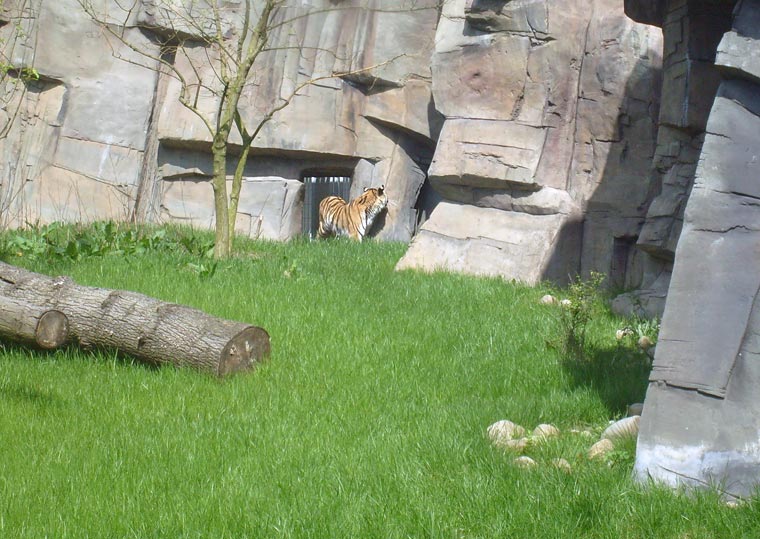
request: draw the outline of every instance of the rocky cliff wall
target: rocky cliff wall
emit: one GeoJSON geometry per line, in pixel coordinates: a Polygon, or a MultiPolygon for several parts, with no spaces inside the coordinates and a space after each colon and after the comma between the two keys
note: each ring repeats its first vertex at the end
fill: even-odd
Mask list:
{"type": "MultiPolygon", "coordinates": [[[[665,138],[660,109],[662,31],[626,18],[620,0],[511,0],[447,0],[439,10],[433,1],[374,1],[372,11],[347,9],[352,2],[290,2],[280,17],[328,8],[275,31],[272,50],[261,58],[243,98],[244,117],[255,121],[269,105],[305,80],[394,60],[371,74],[324,79],[308,87],[267,125],[256,142],[245,176],[238,219],[239,232],[283,241],[302,233],[305,175],[350,175],[354,195],[369,185],[386,184],[392,203],[374,232],[380,239],[410,240],[425,221],[398,268],[445,269],[502,276],[528,282],[597,270],[609,274],[612,286],[650,285],[669,269],[684,197],[682,177],[693,169],[697,113],[671,121],[674,136],[665,138]],[[682,189],[669,196],[670,182],[682,189]]],[[[0,145],[4,172],[0,185],[0,210],[4,226],[56,220],[126,219],[184,222],[206,227],[212,223],[210,135],[201,122],[178,102],[179,82],[157,63],[110,38],[84,14],[76,0],[15,0],[6,2],[5,19],[22,21],[29,27],[12,54],[14,66],[34,66],[42,77],[25,92],[5,93],[18,101],[19,118],[0,145]],[[29,13],[20,20],[14,7],[29,13]]],[[[94,4],[140,49],[173,62],[182,72],[191,73],[190,60],[209,54],[200,44],[185,56],[168,58],[157,44],[172,24],[155,0],[142,0],[125,13],[122,3],[100,0],[94,4]]],[[[224,1],[225,24],[233,25],[243,3],[224,1]]],[[[202,80],[213,80],[213,57],[192,74],[202,80]]],[[[684,50],[674,39],[665,67],[678,64],[684,50]]],[[[200,109],[214,111],[212,95],[199,93],[200,109]]],[[[0,29],[8,39],[14,25],[9,23],[0,29]]],[[[239,151],[239,139],[232,138],[230,152],[239,151]]]]}
{"type": "Polygon", "coordinates": [[[661,31],[629,20],[617,0],[595,0],[590,2],[525,0],[519,1],[459,0],[446,3],[437,31],[433,64],[433,91],[436,108],[446,116],[429,172],[430,183],[442,200],[414,240],[398,268],[448,269],[472,273],[496,275],[532,283],[545,278],[560,279],[594,270],[610,274],[612,285],[632,287],[641,284],[645,269],[645,259],[634,249],[652,192],[648,172],[655,147],[656,123],[659,106],[661,31]]]}
{"type": "MultiPolygon", "coordinates": [[[[130,47],[108,35],[85,13],[77,0],[9,0],[5,5],[3,37],[18,44],[10,50],[13,65],[34,67],[41,76],[38,82],[9,86],[5,95],[19,115],[0,147],[5,173],[0,181],[0,214],[5,227],[57,220],[131,219],[188,223],[204,227],[212,224],[210,134],[199,118],[179,103],[180,81],[154,59],[166,59],[186,76],[214,85],[216,64],[202,44],[186,48],[187,54],[171,56],[157,44],[178,20],[160,9],[161,1],[138,1],[133,6],[101,0],[93,3],[93,10],[122,30],[130,47]],[[14,30],[16,20],[28,27],[20,37],[14,30]]],[[[288,107],[278,113],[257,138],[244,178],[238,221],[239,232],[282,241],[301,234],[305,175],[352,176],[354,195],[371,185],[385,185],[392,202],[377,237],[409,242],[417,224],[417,202],[440,128],[439,116],[432,105],[430,57],[439,13],[433,1],[372,1],[369,10],[351,9],[351,1],[337,7],[327,0],[320,2],[292,2],[277,13],[269,50],[259,58],[242,100],[243,118],[254,123],[272,103],[289,95],[298,84],[315,77],[323,80],[304,88],[288,107]],[[360,72],[357,76],[322,78],[349,71],[360,72]],[[369,76],[360,70],[382,64],[369,76]]],[[[240,19],[241,1],[222,4],[224,24],[235,25],[240,19]]],[[[201,112],[213,114],[216,104],[212,93],[201,91],[197,102],[201,112]]],[[[197,29],[191,23],[180,29],[183,36],[192,39],[197,29]]],[[[234,135],[229,150],[239,152],[240,137],[234,135]]],[[[251,14],[254,21],[261,5],[254,1],[251,14]]],[[[190,10],[191,1],[179,4],[190,10]]]]}
{"type": "MultiPolygon", "coordinates": [[[[154,71],[135,64],[144,60],[126,47],[110,49],[99,28],[75,9],[72,1],[48,2],[18,0],[4,3],[2,37],[10,62],[17,67],[33,67],[40,75],[39,80],[23,84],[17,79],[6,77],[4,123],[11,128],[0,142],[2,174],[0,178],[0,222],[6,226],[20,226],[30,223],[58,220],[128,219],[133,205],[144,159],[146,136],[157,77],[154,71]],[[17,29],[19,22],[24,29],[20,35],[17,29]]],[[[131,38],[150,51],[154,47],[137,29],[126,29],[131,38]]]]}
{"type": "Polygon", "coordinates": [[[648,2],[626,1],[626,12],[642,22],[655,24],[663,29],[663,47],[662,95],[656,140],[657,144],[649,172],[652,190],[655,196],[647,208],[645,221],[635,246],[648,255],[650,270],[644,277],[639,290],[617,297],[614,307],[622,313],[631,312],[649,316],[662,314],[669,285],[676,247],[682,231],[685,207],[691,191],[704,139],[707,120],[721,78],[719,70],[715,65],[716,50],[723,35],[731,26],[731,14],[735,0],[717,0],[699,1],[680,0],[669,2],[648,2]]]}
{"type": "Polygon", "coordinates": [[[680,189],[663,182],[661,198],[683,197],[683,224],[674,254],[674,265],[658,344],[642,417],[635,467],[637,476],[644,481],[653,479],[677,486],[716,487],[726,497],[754,495],[760,482],[760,404],[757,391],[760,378],[758,337],[760,333],[760,277],[756,269],[760,261],[760,28],[760,0],[732,2],[691,2],[672,0],[656,3],[632,2],[629,7],[635,15],[664,25],[666,43],[676,43],[689,53],[673,69],[682,74],[676,82],[679,110],[670,112],[670,119],[683,125],[663,125],[664,137],[680,132],[700,141],[695,165],[689,165],[676,149],[686,147],[674,142],[672,165],[683,171],[680,189]],[[699,88],[718,91],[709,108],[704,95],[697,97],[699,88]],[[713,61],[701,60],[705,65],[695,67],[691,62],[705,56],[713,61]],[[690,190],[688,202],[678,191],[690,190]],[[699,29],[698,35],[683,31],[699,29]]]}

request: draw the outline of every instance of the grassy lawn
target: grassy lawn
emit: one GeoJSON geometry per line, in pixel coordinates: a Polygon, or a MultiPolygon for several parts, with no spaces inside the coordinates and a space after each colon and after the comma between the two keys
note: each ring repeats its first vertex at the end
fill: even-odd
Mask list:
{"type": "Polygon", "coordinates": [[[68,274],[82,284],[132,290],[199,308],[215,315],[261,325],[272,335],[272,358],[250,374],[220,380],[188,370],[146,367],[108,353],[70,349],[44,354],[9,345],[0,347],[0,538],[255,538],[262,537],[337,538],[685,538],[760,538],[760,503],[753,501],[731,509],[709,492],[692,497],[640,486],[631,481],[632,447],[603,462],[589,462],[584,455],[593,440],[571,429],[600,432],[610,419],[622,416],[628,404],[643,399],[648,369],[641,356],[616,344],[614,332],[622,323],[607,313],[594,318],[590,328],[591,358],[581,365],[565,363],[554,345],[560,334],[555,308],[537,302],[548,290],[465,276],[392,271],[406,247],[402,244],[334,242],[242,243],[239,257],[215,267],[212,276],[198,271],[198,257],[178,251],[129,256],[95,256],[51,263],[20,257],[6,260],[48,274],[68,274]],[[510,419],[530,429],[545,421],[559,426],[563,436],[527,451],[540,465],[528,470],[513,465],[514,455],[490,447],[485,428],[499,419],[510,419]],[[571,462],[570,474],[547,464],[559,456],[571,462]]]}

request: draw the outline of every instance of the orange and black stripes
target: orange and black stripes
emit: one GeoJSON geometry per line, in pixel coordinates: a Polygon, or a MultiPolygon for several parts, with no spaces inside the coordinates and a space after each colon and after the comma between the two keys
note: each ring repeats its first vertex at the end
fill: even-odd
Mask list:
{"type": "Polygon", "coordinates": [[[375,218],[387,205],[388,200],[383,187],[366,189],[361,195],[349,203],[337,196],[329,196],[321,201],[319,207],[319,223],[318,236],[323,239],[332,236],[349,237],[361,242],[369,230],[375,218]]]}

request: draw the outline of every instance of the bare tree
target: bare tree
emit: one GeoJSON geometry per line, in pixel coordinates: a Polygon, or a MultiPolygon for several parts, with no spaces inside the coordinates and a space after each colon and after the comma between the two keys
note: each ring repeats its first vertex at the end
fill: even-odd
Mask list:
{"type": "MultiPolygon", "coordinates": [[[[7,139],[14,125],[18,125],[18,118],[24,115],[27,105],[27,91],[29,87],[35,85],[40,78],[39,74],[34,67],[34,46],[29,44],[30,35],[35,34],[33,27],[36,21],[37,5],[33,0],[0,0],[0,139],[7,139]]],[[[15,185],[10,171],[6,167],[0,181],[0,229],[4,229],[13,219],[13,214],[10,210],[21,194],[23,188],[15,185]]],[[[12,150],[4,152],[0,148],[0,153],[13,154],[12,150]]]]}
{"type": "MultiPolygon", "coordinates": [[[[377,9],[354,2],[329,1],[329,7],[322,8],[311,6],[309,2],[299,2],[297,6],[289,6],[287,0],[244,0],[234,3],[220,0],[118,0],[76,0],[86,12],[110,36],[116,39],[177,80],[180,85],[179,102],[200,118],[209,134],[213,166],[212,183],[214,196],[216,244],[214,253],[217,258],[228,257],[231,252],[243,176],[253,142],[267,123],[306,87],[324,79],[336,77],[373,77],[372,72],[398,58],[391,58],[370,67],[353,68],[350,57],[344,63],[348,69],[293,82],[288,89],[259,106],[259,114],[254,118],[246,117],[241,110],[241,99],[248,85],[256,84],[256,66],[263,54],[280,49],[295,49],[301,54],[305,54],[304,38],[298,35],[297,23],[310,16],[328,11],[377,9]],[[161,53],[157,54],[130,41],[126,28],[138,26],[147,31],[159,42],[161,53]],[[235,159],[231,189],[226,188],[229,159],[235,159]],[[288,36],[287,43],[275,43],[274,33],[288,36]],[[233,156],[229,150],[233,136],[240,148],[233,156]],[[208,106],[209,98],[214,104],[213,108],[208,106]]],[[[429,5],[417,7],[414,0],[404,10],[430,9],[429,5]]],[[[312,47],[312,52],[337,55],[336,51],[325,51],[312,47]]]]}
{"type": "Polygon", "coordinates": [[[39,74],[34,67],[33,58],[18,58],[24,54],[19,52],[25,43],[36,16],[33,3],[27,0],[0,0],[0,110],[2,114],[0,121],[0,138],[6,137],[20,111],[28,84],[39,79],[39,74]]]}

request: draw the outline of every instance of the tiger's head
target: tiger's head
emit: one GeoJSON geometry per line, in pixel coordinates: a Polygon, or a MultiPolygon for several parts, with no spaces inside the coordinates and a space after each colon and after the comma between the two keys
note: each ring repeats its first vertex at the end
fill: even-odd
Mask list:
{"type": "Polygon", "coordinates": [[[387,207],[388,202],[388,198],[384,191],[384,185],[377,188],[365,188],[363,194],[358,197],[355,201],[360,209],[367,214],[370,219],[375,217],[387,207]]]}

